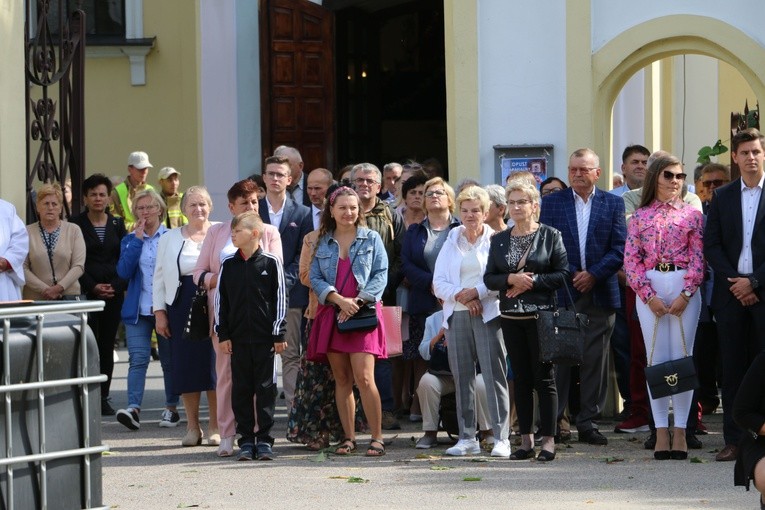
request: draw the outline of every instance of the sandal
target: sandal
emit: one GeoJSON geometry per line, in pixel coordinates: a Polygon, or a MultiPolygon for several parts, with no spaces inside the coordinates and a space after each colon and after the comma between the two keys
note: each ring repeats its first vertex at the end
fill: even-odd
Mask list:
{"type": "Polygon", "coordinates": [[[379,457],[385,455],[385,447],[384,443],[382,439],[371,439],[370,444],[365,455],[368,457],[379,457]],[[375,443],[379,444],[379,447],[373,446],[375,443]]]}
{"type": "Polygon", "coordinates": [[[329,439],[325,436],[319,436],[319,437],[306,443],[306,448],[310,451],[318,451],[326,449],[329,445],[329,439]]]}
{"type": "Polygon", "coordinates": [[[337,455],[348,455],[356,451],[356,441],[348,438],[344,438],[341,442],[336,448],[334,453],[337,455]]]}

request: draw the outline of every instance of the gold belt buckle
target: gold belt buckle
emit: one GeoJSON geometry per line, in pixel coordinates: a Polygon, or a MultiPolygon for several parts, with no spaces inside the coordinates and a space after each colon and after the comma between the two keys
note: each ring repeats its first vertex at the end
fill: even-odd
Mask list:
{"type": "Polygon", "coordinates": [[[670,264],[665,262],[663,262],[658,264],[658,270],[663,273],[669,272],[670,270],[670,264]]]}

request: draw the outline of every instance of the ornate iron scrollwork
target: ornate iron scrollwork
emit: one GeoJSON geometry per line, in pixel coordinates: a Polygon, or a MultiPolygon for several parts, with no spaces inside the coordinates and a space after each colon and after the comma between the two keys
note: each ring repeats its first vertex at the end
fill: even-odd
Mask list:
{"type": "Polygon", "coordinates": [[[81,7],[81,0],[77,0],[75,11],[67,12],[67,2],[63,0],[28,0],[26,8],[25,39],[26,95],[26,125],[27,167],[26,174],[27,222],[33,221],[38,217],[33,199],[35,182],[57,182],[63,187],[67,177],[71,179],[73,199],[71,209],[65,200],[64,207],[66,216],[80,211],[80,190],[85,171],[84,134],[84,74],[85,52],[85,14],[81,7]],[[50,22],[58,20],[57,30],[51,30],[50,22]],[[58,86],[58,101],[51,96],[58,86]]]}

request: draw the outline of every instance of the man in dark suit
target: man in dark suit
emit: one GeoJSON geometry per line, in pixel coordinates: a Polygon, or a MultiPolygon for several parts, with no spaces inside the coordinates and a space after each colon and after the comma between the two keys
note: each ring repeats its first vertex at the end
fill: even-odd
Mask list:
{"type": "Polygon", "coordinates": [[[764,137],[758,130],[751,128],[739,132],[731,140],[733,161],[739,166],[741,177],[715,191],[709,207],[704,239],[705,257],[714,271],[714,282],[711,304],[717,323],[722,369],[723,433],[726,446],[715,456],[718,461],[736,460],[737,446],[743,432],[733,421],[733,403],[742,379],[754,356],[765,347],[765,251],[765,196],[762,191],[763,183],[764,137]]]}
{"type": "Polygon", "coordinates": [[[311,207],[311,201],[307,191],[307,176],[304,172],[304,165],[301,154],[296,148],[283,145],[278,147],[274,151],[274,156],[280,156],[285,157],[289,160],[290,172],[292,181],[288,189],[288,194],[296,203],[304,205],[309,208],[311,207]]]}
{"type": "Polygon", "coordinates": [[[304,236],[314,229],[309,208],[296,202],[286,194],[292,178],[288,159],[283,156],[271,156],[265,160],[264,178],[266,185],[266,197],[259,201],[259,213],[264,222],[278,227],[281,236],[285,277],[289,297],[286,336],[287,348],[282,354],[283,386],[286,401],[289,406],[293,397],[298,373],[300,369],[300,359],[302,344],[302,320],[303,312],[308,303],[308,289],[299,282],[299,262],[304,236]]]}
{"type": "MultiPolygon", "coordinates": [[[[609,340],[614,326],[615,311],[620,305],[617,271],[622,267],[626,234],[624,203],[618,196],[599,190],[595,185],[601,173],[598,156],[590,149],[579,149],[570,156],[568,169],[570,189],[548,195],[543,199],[540,222],[556,228],[561,232],[568,256],[569,268],[572,278],[570,284],[577,311],[587,314],[591,320],[585,336],[583,363],[580,367],[580,410],[575,419],[580,441],[598,445],[607,445],[607,440],[597,429],[593,421],[605,405],[607,386],[607,368],[609,340]]],[[[556,384],[560,395],[569,395],[570,368],[558,365],[556,372],[556,384]]],[[[564,413],[567,399],[561,398],[559,402],[559,417],[564,413]]],[[[566,303],[568,298],[565,290],[559,293],[559,303],[566,303]]]]}

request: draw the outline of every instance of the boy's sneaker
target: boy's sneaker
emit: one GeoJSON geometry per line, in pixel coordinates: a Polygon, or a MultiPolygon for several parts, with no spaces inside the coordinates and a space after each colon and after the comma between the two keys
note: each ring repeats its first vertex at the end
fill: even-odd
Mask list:
{"type": "Polygon", "coordinates": [[[460,439],[454,446],[446,450],[444,454],[451,456],[455,456],[476,455],[481,452],[480,446],[477,440],[473,439],[460,439]]]}
{"type": "Polygon", "coordinates": [[[180,421],[179,413],[165,408],[158,426],[165,428],[173,428],[177,426],[180,421]]]}
{"type": "Polygon", "coordinates": [[[237,458],[238,461],[253,461],[253,444],[249,443],[246,443],[240,446],[240,451],[237,458]]]}
{"type": "Polygon", "coordinates": [[[256,448],[256,454],[255,459],[263,461],[272,460],[275,458],[273,453],[271,444],[267,442],[258,442],[256,448]]]}
{"type": "Polygon", "coordinates": [[[121,409],[117,411],[116,415],[117,421],[126,427],[131,430],[138,430],[140,426],[139,412],[132,408],[126,409],[121,409]]]}

